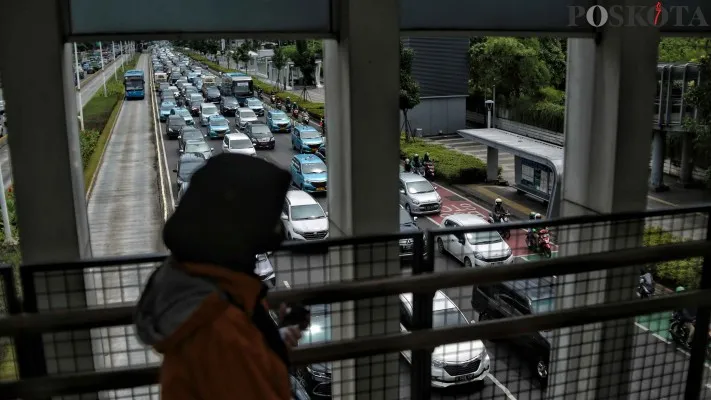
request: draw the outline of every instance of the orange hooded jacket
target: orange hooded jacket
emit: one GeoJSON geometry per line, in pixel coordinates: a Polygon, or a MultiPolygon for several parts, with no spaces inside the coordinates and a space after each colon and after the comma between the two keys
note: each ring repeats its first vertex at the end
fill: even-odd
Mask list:
{"type": "Polygon", "coordinates": [[[164,356],[160,379],[162,398],[168,400],[228,400],[291,400],[291,393],[286,349],[273,322],[269,319],[265,305],[264,312],[256,307],[263,298],[264,293],[262,284],[257,277],[212,265],[184,263],[179,265],[170,259],[162,267],[155,271],[141,297],[136,316],[137,333],[142,340],[164,356]]]}

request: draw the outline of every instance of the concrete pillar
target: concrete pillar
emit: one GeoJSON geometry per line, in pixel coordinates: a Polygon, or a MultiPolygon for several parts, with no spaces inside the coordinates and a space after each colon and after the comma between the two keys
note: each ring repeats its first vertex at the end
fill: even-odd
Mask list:
{"type": "Polygon", "coordinates": [[[666,144],[666,132],[662,130],[656,130],[653,135],[652,146],[652,158],[651,162],[650,185],[651,189],[657,192],[661,192],[669,189],[664,183],[664,163],[666,144]]]}
{"type": "Polygon", "coordinates": [[[498,171],[499,166],[498,159],[498,149],[496,148],[487,146],[487,182],[493,182],[498,181],[499,174],[498,171]]]}
{"type": "MultiPolygon", "coordinates": [[[[606,26],[600,32],[599,43],[592,39],[569,39],[565,129],[566,143],[561,212],[563,216],[598,214],[645,210],[648,182],[652,109],[649,105],[654,95],[659,31],[654,28],[617,28],[606,26]]],[[[600,323],[581,329],[569,328],[557,330],[553,339],[549,399],[593,399],[626,398],[631,376],[633,347],[634,320],[600,323]]],[[[556,288],[556,308],[561,309],[633,298],[638,272],[635,266],[610,273],[604,272],[559,276],[556,288]]],[[[605,251],[640,245],[643,223],[625,224],[618,223],[594,228],[560,230],[558,234],[561,254],[566,255],[605,251]]],[[[615,5],[634,7],[648,5],[644,0],[614,0],[615,5]]],[[[613,0],[599,4],[604,7],[613,6],[613,0]]]]}
{"type": "Polygon", "coordinates": [[[322,88],[323,86],[320,79],[322,66],[322,60],[317,60],[316,62],[315,75],[315,83],[317,88],[322,88]]]}
{"type": "Polygon", "coordinates": [[[693,168],[693,151],[692,134],[687,133],[682,135],[682,150],[681,157],[680,177],[680,182],[685,188],[693,184],[693,174],[692,176],[693,168]]]}
{"type": "MultiPolygon", "coordinates": [[[[6,102],[7,114],[12,116],[12,134],[9,138],[21,251],[24,263],[68,262],[91,257],[91,251],[78,132],[77,110],[72,68],[73,48],[62,40],[64,18],[60,7],[39,7],[33,2],[4,3],[0,20],[0,73],[3,77],[3,89],[6,102]],[[42,99],[41,118],[43,129],[37,127],[37,97],[39,93],[42,99]],[[23,40],[9,40],[21,31],[23,40]],[[17,57],[27,53],[27,49],[32,49],[32,57],[17,57]],[[36,28],[27,30],[28,25],[36,28]]],[[[28,334],[17,344],[21,373],[24,379],[47,372],[56,373],[57,365],[61,365],[65,373],[91,371],[93,364],[89,332],[75,332],[71,335],[45,335],[44,345],[41,338],[28,334]],[[56,361],[48,366],[43,359],[45,350],[56,361]],[[57,356],[61,354],[61,360],[57,363],[57,356]]],[[[35,282],[39,296],[25,299],[27,306],[43,311],[51,307],[85,308],[86,304],[83,274],[54,275],[50,281],[47,274],[36,274],[35,282]]]]}
{"type": "Polygon", "coordinates": [[[294,86],[294,80],[295,66],[293,62],[289,62],[287,65],[287,68],[288,80],[290,88],[288,89],[292,89],[294,86]]]}
{"type": "MultiPolygon", "coordinates": [[[[391,134],[399,129],[398,99],[399,95],[399,2],[375,0],[345,0],[339,3],[340,33],[338,41],[324,40],[324,54],[328,68],[325,72],[327,97],[340,100],[326,103],[326,113],[329,117],[329,129],[340,133],[329,138],[329,205],[330,233],[334,236],[364,235],[399,231],[398,209],[399,137],[391,134]],[[373,157],[362,157],[366,152],[373,157]]],[[[398,398],[400,364],[396,353],[333,363],[333,398],[387,400],[398,398]]],[[[333,309],[333,340],[399,332],[399,304],[396,296],[345,304],[334,304],[333,309]]],[[[366,279],[377,276],[398,276],[400,270],[396,243],[388,245],[359,246],[348,249],[336,249],[331,255],[329,278],[333,281],[366,279]]]]}

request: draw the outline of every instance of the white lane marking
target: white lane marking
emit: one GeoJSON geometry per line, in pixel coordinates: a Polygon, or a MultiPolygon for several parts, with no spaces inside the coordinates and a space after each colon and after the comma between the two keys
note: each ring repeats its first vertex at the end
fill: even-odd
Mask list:
{"type": "Polygon", "coordinates": [[[633,323],[640,329],[645,332],[651,333],[651,334],[654,337],[663,342],[667,344],[671,344],[671,342],[663,337],[656,333],[652,333],[650,332],[649,328],[637,322],[633,323]]]}
{"type": "Polygon", "coordinates": [[[500,382],[492,373],[490,373],[486,376],[502,391],[503,391],[506,396],[509,400],[517,400],[517,398],[509,391],[507,387],[500,382]]]}
{"type": "Polygon", "coordinates": [[[290,289],[290,285],[288,281],[284,280],[283,283],[286,287],[286,288],[290,289]]]}
{"type": "MultiPolygon", "coordinates": [[[[157,162],[159,169],[160,195],[163,205],[164,217],[164,221],[167,221],[169,215],[168,204],[165,193],[165,177],[163,168],[165,165],[165,173],[166,175],[168,170],[167,161],[164,163],[161,162],[162,157],[161,152],[161,148],[165,154],[165,150],[162,138],[162,132],[160,122],[157,118],[156,107],[155,91],[152,66],[149,71],[151,84],[149,88],[151,92],[150,98],[152,114],[154,123],[154,132],[156,139],[156,146],[157,162]]],[[[167,184],[172,204],[172,211],[175,207],[172,190],[170,183],[167,184]]]]}

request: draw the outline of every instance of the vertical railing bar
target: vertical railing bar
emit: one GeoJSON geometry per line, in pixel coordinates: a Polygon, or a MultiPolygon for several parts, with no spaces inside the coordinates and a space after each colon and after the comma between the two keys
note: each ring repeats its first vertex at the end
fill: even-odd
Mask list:
{"type": "MultiPolygon", "coordinates": [[[[431,365],[432,349],[426,349],[412,351],[411,379],[411,398],[414,400],[430,400],[431,396],[431,365]]],[[[434,235],[427,235],[425,244],[425,238],[419,235],[414,238],[413,247],[414,247],[413,262],[413,274],[426,274],[434,272],[434,235]]],[[[423,294],[413,294],[413,315],[412,324],[414,330],[425,330],[432,329],[432,323],[433,301],[434,293],[427,293],[423,294]]]]}
{"type": "Polygon", "coordinates": [[[2,275],[3,285],[3,291],[5,294],[5,299],[8,315],[15,315],[22,312],[19,294],[15,285],[15,282],[13,270],[11,266],[0,266],[0,275],[2,275]]]}
{"type": "MultiPolygon", "coordinates": [[[[33,378],[47,376],[46,361],[44,351],[44,342],[41,334],[24,334],[14,338],[19,374],[21,379],[33,378]]],[[[21,312],[26,313],[38,313],[35,282],[35,274],[30,270],[24,272],[20,266],[20,281],[22,293],[21,312]]],[[[14,293],[18,293],[17,288],[14,293]]]]}
{"type": "MultiPolygon", "coordinates": [[[[690,355],[685,392],[685,400],[698,400],[701,396],[706,358],[709,335],[709,325],[711,321],[711,308],[705,307],[697,309],[696,322],[696,327],[689,354],[690,355]]],[[[700,289],[711,289],[711,257],[707,256],[704,258],[700,283],[700,289]]],[[[707,221],[706,240],[711,246],[711,215],[707,214],[707,221]]]]}

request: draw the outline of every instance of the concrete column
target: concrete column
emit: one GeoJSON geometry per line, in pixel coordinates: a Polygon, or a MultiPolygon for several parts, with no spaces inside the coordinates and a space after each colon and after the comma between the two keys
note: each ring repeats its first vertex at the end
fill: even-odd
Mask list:
{"type": "Polygon", "coordinates": [[[315,75],[315,79],[316,87],[318,88],[322,88],[323,86],[321,83],[320,78],[322,66],[322,60],[317,60],[316,62],[315,75]]]}
{"type": "MultiPolygon", "coordinates": [[[[78,132],[77,111],[72,69],[73,48],[62,40],[64,18],[59,7],[38,7],[32,2],[4,3],[0,19],[0,72],[3,77],[3,89],[6,100],[7,114],[12,116],[12,134],[9,139],[21,250],[24,263],[43,263],[72,261],[91,257],[91,251],[78,132]],[[42,95],[41,130],[37,124],[37,94],[42,95]],[[9,40],[21,31],[23,40],[9,40]],[[32,57],[18,57],[27,53],[27,49],[32,49],[32,57]]],[[[46,370],[57,372],[57,355],[63,355],[59,363],[67,373],[94,370],[89,332],[76,332],[71,335],[45,335],[44,347],[40,337],[28,335],[17,344],[22,378],[40,375],[46,370]],[[45,362],[43,349],[56,361],[48,367],[45,362]]],[[[37,307],[40,312],[50,307],[86,307],[83,274],[69,274],[48,279],[47,274],[37,274],[35,281],[39,296],[25,299],[29,307],[37,307]]]]}
{"type": "Polygon", "coordinates": [[[685,187],[689,186],[693,184],[693,174],[692,176],[693,168],[693,149],[692,136],[690,133],[682,134],[682,152],[681,157],[680,180],[681,184],[685,187]]]}
{"type": "MultiPolygon", "coordinates": [[[[593,39],[569,39],[566,102],[565,137],[565,171],[563,175],[562,216],[645,210],[646,204],[651,133],[650,121],[653,111],[649,101],[654,97],[659,30],[654,28],[614,28],[605,26],[602,30],[598,45],[593,39]]],[[[549,399],[594,399],[625,398],[631,379],[631,358],[634,352],[633,339],[636,332],[633,319],[596,324],[582,329],[560,329],[553,339],[549,399]]],[[[603,272],[560,276],[556,286],[557,310],[633,298],[638,272],[635,266],[610,273],[603,272]]],[[[618,223],[595,228],[562,230],[558,232],[561,255],[606,251],[640,245],[643,223],[625,224],[618,223]]],[[[614,4],[633,7],[648,5],[644,0],[615,0],[614,4]]],[[[610,7],[613,1],[602,1],[601,6],[610,7]]]]}
{"type": "Polygon", "coordinates": [[[487,182],[493,182],[498,181],[498,174],[499,176],[498,169],[499,166],[498,161],[498,149],[493,147],[487,146],[487,182]]]}
{"type": "Polygon", "coordinates": [[[659,192],[668,190],[668,187],[664,183],[664,175],[663,171],[666,145],[666,132],[662,130],[658,130],[653,133],[652,148],[651,173],[650,174],[650,185],[653,191],[659,192]]]}
{"type": "Polygon", "coordinates": [[[289,89],[292,89],[294,86],[294,78],[295,66],[293,62],[289,62],[287,65],[287,70],[289,86],[290,86],[289,89]]]}
{"type": "MultiPolygon", "coordinates": [[[[341,29],[338,41],[324,40],[325,61],[329,67],[325,72],[327,97],[340,100],[326,103],[326,113],[329,117],[329,129],[340,134],[329,137],[329,203],[330,233],[334,236],[398,232],[398,209],[399,137],[395,133],[399,127],[398,101],[399,95],[399,2],[375,0],[346,0],[339,2],[337,13],[341,29]],[[372,157],[362,157],[367,151],[372,157]]],[[[396,353],[333,363],[333,398],[387,400],[398,398],[400,364],[396,353]]],[[[399,309],[397,296],[333,305],[334,340],[399,332],[399,309]]],[[[330,280],[337,281],[353,279],[362,280],[377,276],[400,275],[397,242],[388,244],[358,246],[349,251],[338,249],[331,254],[330,280]]]]}

